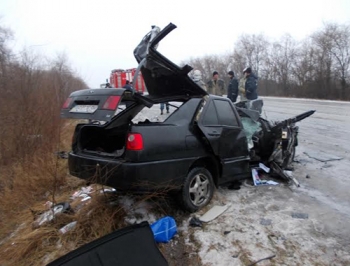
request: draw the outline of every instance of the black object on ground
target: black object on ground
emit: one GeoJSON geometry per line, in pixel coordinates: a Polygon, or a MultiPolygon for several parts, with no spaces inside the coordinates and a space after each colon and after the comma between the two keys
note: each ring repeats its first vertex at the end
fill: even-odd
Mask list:
{"type": "Polygon", "coordinates": [[[291,216],[294,218],[303,219],[308,219],[309,217],[307,213],[302,213],[292,212],[291,216]]]}
{"type": "Polygon", "coordinates": [[[148,222],[142,222],[142,223],[130,226],[116,231],[83,246],[46,265],[49,266],[93,266],[97,265],[110,266],[118,265],[121,266],[132,266],[137,265],[162,266],[168,265],[168,263],[156,245],[153,234],[148,222]]]}
{"type": "Polygon", "coordinates": [[[189,222],[189,225],[193,227],[202,227],[202,221],[198,220],[200,219],[198,218],[194,216],[194,218],[193,216],[189,222]]]}
{"type": "Polygon", "coordinates": [[[307,173],[306,178],[311,178],[310,175],[309,176],[307,173]]]}
{"type": "Polygon", "coordinates": [[[271,259],[275,257],[277,255],[272,255],[270,256],[269,256],[265,258],[258,260],[249,265],[250,266],[252,266],[264,260],[271,259]]]}
{"type": "Polygon", "coordinates": [[[224,231],[224,235],[226,235],[230,233],[232,231],[224,231]]]}
{"type": "Polygon", "coordinates": [[[228,189],[233,190],[239,190],[241,187],[242,183],[240,181],[236,181],[234,182],[228,186],[228,189]]]}

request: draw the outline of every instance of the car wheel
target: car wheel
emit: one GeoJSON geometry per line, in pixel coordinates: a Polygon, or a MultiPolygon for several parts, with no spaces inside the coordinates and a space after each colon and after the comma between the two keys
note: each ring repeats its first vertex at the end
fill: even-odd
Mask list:
{"type": "Polygon", "coordinates": [[[181,200],[185,209],[191,212],[194,212],[200,209],[209,203],[213,196],[214,191],[215,187],[211,173],[207,169],[200,167],[198,167],[193,169],[189,172],[187,176],[181,192],[181,200]]]}

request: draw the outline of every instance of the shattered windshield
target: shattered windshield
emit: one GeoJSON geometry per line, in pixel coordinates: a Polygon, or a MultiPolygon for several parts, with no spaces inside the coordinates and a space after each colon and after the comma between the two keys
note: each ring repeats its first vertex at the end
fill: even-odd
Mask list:
{"type": "Polygon", "coordinates": [[[255,133],[261,130],[261,126],[259,122],[257,122],[252,119],[248,117],[241,117],[241,121],[243,125],[244,131],[245,132],[248,143],[248,145],[249,149],[254,147],[252,146],[254,146],[252,138],[255,133]]]}

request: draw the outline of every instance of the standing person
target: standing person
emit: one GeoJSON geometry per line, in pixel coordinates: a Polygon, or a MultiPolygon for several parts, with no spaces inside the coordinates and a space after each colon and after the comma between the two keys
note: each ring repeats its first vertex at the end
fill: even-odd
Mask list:
{"type": "Polygon", "coordinates": [[[244,71],[243,70],[243,75],[239,82],[239,85],[238,90],[239,88],[240,101],[245,101],[247,100],[246,96],[245,87],[246,79],[244,71]]]}
{"type": "Polygon", "coordinates": [[[236,78],[234,76],[234,72],[229,70],[228,75],[230,79],[229,84],[227,90],[227,98],[228,98],[234,103],[236,102],[238,94],[238,82],[236,78]]]}
{"type": "Polygon", "coordinates": [[[208,91],[211,95],[212,94],[220,96],[224,96],[222,95],[225,94],[225,84],[223,80],[219,79],[219,75],[217,71],[214,71],[212,80],[211,80],[207,82],[208,91]]]}
{"type": "MultiPolygon", "coordinates": [[[[128,91],[132,92],[134,91],[132,86],[130,84],[129,80],[126,80],[126,84],[122,87],[128,91]]],[[[127,108],[131,105],[132,105],[133,102],[131,101],[125,101],[126,108],[127,108]]]]}
{"type": "Polygon", "coordinates": [[[202,79],[202,74],[200,70],[194,70],[191,78],[192,78],[193,81],[203,89],[206,91],[207,91],[207,89],[206,85],[202,79]]]}
{"type": "Polygon", "coordinates": [[[254,100],[258,98],[257,91],[257,78],[252,72],[252,71],[251,67],[247,67],[243,72],[245,75],[246,80],[245,85],[245,90],[246,96],[248,100],[254,100]]]}
{"type": "Polygon", "coordinates": [[[122,87],[125,88],[126,90],[133,91],[133,87],[131,85],[129,80],[126,80],[126,84],[122,87]]]}
{"type": "Polygon", "coordinates": [[[170,107],[168,102],[164,103],[161,103],[160,105],[161,115],[163,115],[163,111],[165,106],[166,106],[166,110],[168,114],[169,112],[169,107],[170,107]]]}

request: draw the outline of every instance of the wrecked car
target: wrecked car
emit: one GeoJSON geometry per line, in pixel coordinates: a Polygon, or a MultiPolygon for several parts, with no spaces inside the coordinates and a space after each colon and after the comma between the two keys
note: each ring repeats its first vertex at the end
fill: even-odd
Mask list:
{"type": "Polygon", "coordinates": [[[62,106],[61,116],[65,118],[88,119],[91,123],[81,123],[76,126],[68,162],[71,175],[93,182],[107,185],[115,188],[119,191],[138,193],[160,190],[170,192],[178,197],[184,209],[193,212],[205,206],[212,199],[215,187],[231,183],[251,176],[251,167],[260,162],[266,163],[279,175],[289,180],[282,170],[289,167],[294,157],[297,140],[298,128],[294,124],[310,115],[315,111],[309,111],[297,117],[288,119],[279,123],[271,123],[259,116],[263,103],[260,99],[235,105],[227,98],[208,94],[187,75],[193,69],[188,64],[180,68],[157,51],[158,43],[177,26],[171,23],[162,30],[154,26],[133,52],[139,65],[137,72],[141,71],[148,91],[148,95],[141,95],[121,88],[113,89],[90,89],[73,92],[62,106]],[[155,105],[168,101],[175,110],[162,122],[149,120],[145,115],[148,109],[155,105]]]}

